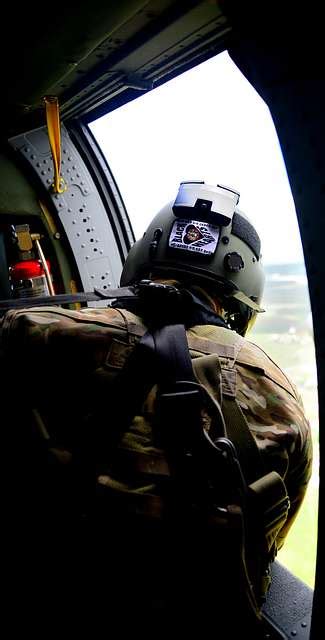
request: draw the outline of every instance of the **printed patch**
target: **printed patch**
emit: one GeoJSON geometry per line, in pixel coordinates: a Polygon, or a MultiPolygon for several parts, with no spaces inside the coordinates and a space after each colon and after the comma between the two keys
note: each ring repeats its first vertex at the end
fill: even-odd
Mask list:
{"type": "Polygon", "coordinates": [[[116,339],[113,339],[106,357],[105,363],[106,367],[117,369],[121,369],[124,365],[127,358],[132,350],[132,346],[125,343],[116,339]]]}
{"type": "Polygon", "coordinates": [[[195,252],[206,255],[212,255],[216,249],[220,233],[219,227],[216,227],[206,222],[200,221],[181,219],[176,219],[173,225],[169,239],[169,247],[177,249],[181,249],[195,252]]]}

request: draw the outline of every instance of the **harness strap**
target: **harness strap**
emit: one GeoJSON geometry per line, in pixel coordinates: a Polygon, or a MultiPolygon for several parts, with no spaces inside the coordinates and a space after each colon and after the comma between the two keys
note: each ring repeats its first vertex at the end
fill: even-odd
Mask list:
{"type": "Polygon", "coordinates": [[[265,471],[262,459],[258,448],[247,421],[237,401],[236,394],[237,388],[237,372],[235,366],[236,360],[244,341],[242,337],[233,332],[225,331],[223,337],[223,343],[219,344],[215,342],[215,352],[217,355],[220,363],[222,386],[222,411],[225,421],[227,437],[232,441],[235,446],[239,461],[247,484],[249,484],[264,475],[265,471]]]}

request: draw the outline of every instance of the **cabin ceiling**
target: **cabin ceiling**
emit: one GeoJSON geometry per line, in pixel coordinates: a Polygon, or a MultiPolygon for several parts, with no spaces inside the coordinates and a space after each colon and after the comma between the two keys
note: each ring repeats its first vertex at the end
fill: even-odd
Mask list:
{"type": "Polygon", "coordinates": [[[97,109],[107,111],[169,79],[224,49],[231,30],[228,20],[221,10],[220,3],[213,0],[196,1],[164,0],[120,0],[116,2],[94,0],[86,2],[82,0],[78,3],[65,2],[58,5],[56,11],[49,5],[33,10],[33,4],[8,7],[6,11],[6,24],[15,26],[10,28],[10,35],[0,41],[3,95],[1,102],[1,123],[6,135],[13,135],[23,130],[44,124],[43,95],[58,95],[63,120],[83,114],[93,114],[97,109]]]}
{"type": "MultiPolygon", "coordinates": [[[[278,46],[275,61],[285,82],[292,73],[298,80],[305,74],[322,75],[322,56],[314,56],[315,43],[322,41],[322,22],[317,19],[317,5],[311,0],[308,12],[293,11],[293,4],[283,5],[269,1],[261,4],[259,0],[156,0],[80,0],[78,4],[68,0],[58,5],[27,3],[18,6],[14,3],[8,5],[2,21],[2,36],[0,40],[0,51],[2,63],[2,95],[0,103],[1,133],[6,138],[45,124],[43,97],[47,95],[58,96],[62,120],[66,121],[81,115],[91,120],[117,107],[232,46],[239,34],[251,42],[257,39],[263,45],[269,37],[278,46]]],[[[273,84],[271,62],[270,66],[270,84],[273,84]]]]}

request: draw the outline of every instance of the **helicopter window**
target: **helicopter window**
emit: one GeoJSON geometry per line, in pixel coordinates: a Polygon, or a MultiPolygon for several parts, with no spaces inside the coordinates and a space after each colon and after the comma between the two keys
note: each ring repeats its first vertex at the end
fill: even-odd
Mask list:
{"type": "Polygon", "coordinates": [[[136,237],[140,238],[154,214],[168,201],[175,199],[180,181],[188,180],[204,180],[209,184],[221,183],[236,188],[241,193],[239,206],[249,217],[260,235],[266,275],[266,284],[263,306],[267,311],[257,321],[249,338],[257,343],[277,362],[296,384],[302,397],[307,415],[312,427],[314,447],[314,470],[301,511],[278,558],[291,571],[310,586],[314,586],[317,532],[318,476],[318,417],[317,384],[312,321],[304,262],[294,205],[278,140],[268,108],[226,53],[222,53],[178,77],[90,124],[90,128],[105,155],[121,191],[136,237]]]}

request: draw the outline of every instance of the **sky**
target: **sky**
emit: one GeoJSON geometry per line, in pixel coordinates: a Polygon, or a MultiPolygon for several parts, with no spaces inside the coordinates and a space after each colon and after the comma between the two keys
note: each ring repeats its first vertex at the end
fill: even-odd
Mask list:
{"type": "Polygon", "coordinates": [[[184,180],[203,180],[208,184],[221,184],[231,186],[240,192],[239,208],[247,214],[261,237],[263,262],[269,264],[301,262],[303,257],[295,209],[278,139],[268,107],[232,61],[228,53],[224,52],[94,122],[91,128],[105,155],[122,194],[136,237],[140,238],[153,217],[167,202],[175,199],[180,182],[184,180]]]}

